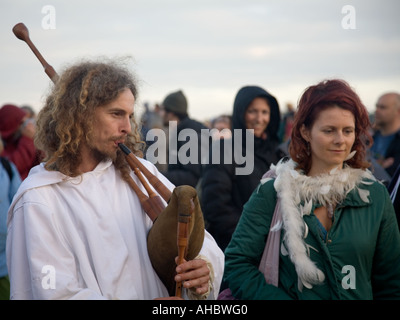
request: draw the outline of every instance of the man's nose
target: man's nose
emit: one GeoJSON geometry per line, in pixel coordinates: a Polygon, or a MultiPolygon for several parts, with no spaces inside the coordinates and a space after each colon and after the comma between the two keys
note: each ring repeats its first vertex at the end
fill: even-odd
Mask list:
{"type": "Polygon", "coordinates": [[[130,117],[126,117],[123,122],[121,126],[121,131],[124,133],[130,133],[132,129],[131,121],[130,117]]]}

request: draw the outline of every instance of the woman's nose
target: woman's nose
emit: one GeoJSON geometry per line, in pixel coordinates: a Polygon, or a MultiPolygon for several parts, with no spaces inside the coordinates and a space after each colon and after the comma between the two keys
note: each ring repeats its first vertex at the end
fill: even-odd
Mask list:
{"type": "Polygon", "coordinates": [[[344,137],[343,133],[339,131],[335,136],[335,143],[343,143],[344,141],[344,137]]]}
{"type": "Polygon", "coordinates": [[[259,123],[263,122],[263,114],[260,112],[259,111],[256,115],[256,122],[259,123]]]}

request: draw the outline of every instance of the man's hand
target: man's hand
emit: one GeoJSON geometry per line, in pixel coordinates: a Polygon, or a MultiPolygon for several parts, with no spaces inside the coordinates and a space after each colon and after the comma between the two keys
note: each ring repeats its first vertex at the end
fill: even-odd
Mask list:
{"type": "MultiPolygon", "coordinates": [[[[200,259],[196,259],[189,261],[185,261],[181,264],[177,266],[176,270],[177,274],[174,281],[179,282],[183,281],[183,287],[190,289],[191,288],[195,288],[196,293],[200,295],[207,293],[209,289],[210,271],[205,260],[200,259]]],[[[176,260],[177,263],[177,257],[176,260]]]]}

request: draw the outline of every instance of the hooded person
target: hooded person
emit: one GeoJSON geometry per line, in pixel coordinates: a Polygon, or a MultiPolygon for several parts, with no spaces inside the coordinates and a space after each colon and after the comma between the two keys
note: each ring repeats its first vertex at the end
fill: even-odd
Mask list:
{"type": "Polygon", "coordinates": [[[271,164],[276,164],[281,158],[278,148],[279,144],[278,131],[280,123],[280,114],[279,105],[275,97],[259,86],[245,86],[238,91],[234,102],[232,118],[232,124],[233,134],[232,138],[214,142],[210,150],[209,164],[205,165],[202,178],[201,198],[203,211],[207,229],[213,236],[222,250],[226,248],[243,210],[243,206],[259,183],[263,175],[269,168],[271,164]],[[219,152],[220,158],[217,164],[215,154],[219,152]]]}

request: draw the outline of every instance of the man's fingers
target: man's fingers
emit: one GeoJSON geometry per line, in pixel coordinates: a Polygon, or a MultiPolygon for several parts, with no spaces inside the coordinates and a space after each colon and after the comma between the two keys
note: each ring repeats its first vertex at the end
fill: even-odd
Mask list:
{"type": "Polygon", "coordinates": [[[189,280],[184,282],[184,284],[183,284],[185,288],[191,288],[195,287],[200,289],[202,288],[206,288],[208,291],[208,285],[210,277],[207,275],[199,278],[189,280]]]}

